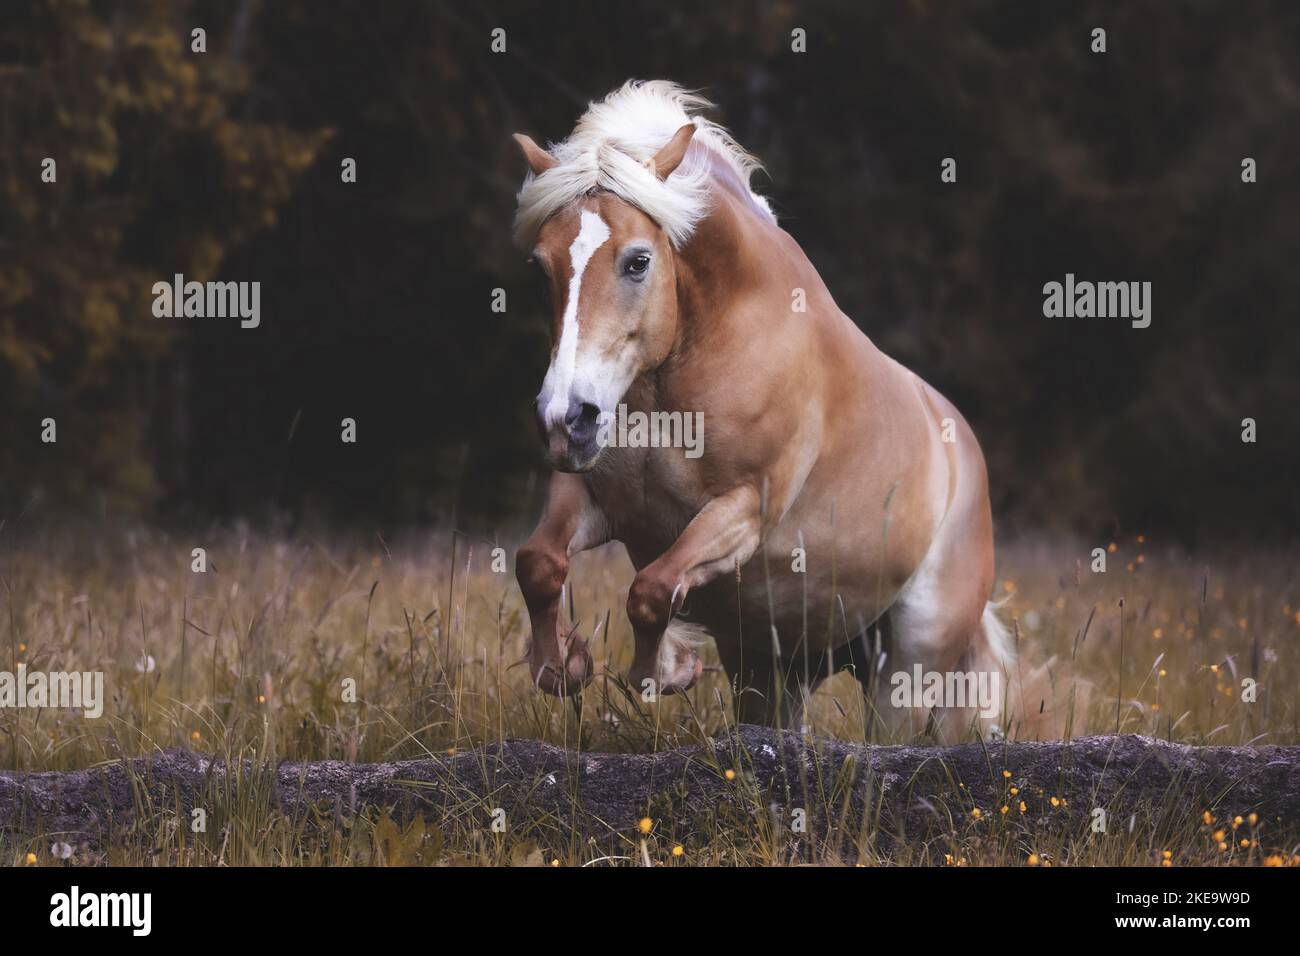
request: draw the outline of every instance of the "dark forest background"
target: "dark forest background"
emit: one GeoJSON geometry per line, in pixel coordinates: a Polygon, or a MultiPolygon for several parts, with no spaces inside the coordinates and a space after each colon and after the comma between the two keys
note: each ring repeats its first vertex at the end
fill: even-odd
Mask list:
{"type": "Polygon", "coordinates": [[[32,527],[70,516],[186,522],[220,520],[501,527],[533,516],[542,491],[540,454],[529,411],[548,359],[546,307],[508,228],[523,167],[509,133],[561,140],[588,103],[629,78],[669,78],[704,91],[721,106],[717,115],[768,168],[756,181],[846,310],[881,346],[945,391],[970,418],[989,458],[996,515],[1004,530],[1153,531],[1194,543],[1292,539],[1300,522],[1297,368],[1300,358],[1300,3],[1002,2],[495,3],[212,0],[208,2],[5,2],[0,25],[0,520],[32,527]],[[1070,272],[1082,279],[1153,282],[1153,325],[1136,331],[1125,320],[1044,319],[1041,286],[1070,272]],[[151,285],[180,271],[187,279],[262,282],[262,327],[246,331],[233,319],[154,319],[151,285]],[[958,159],[958,184],[940,183],[940,159],[958,159]],[[358,420],[357,444],[339,442],[342,417],[358,420]],[[1107,29],[1108,53],[1089,52],[1092,28],[1107,29]],[[58,444],[40,443],[43,418],[57,419],[58,444]],[[358,183],[340,182],[342,158],[357,159],[358,183]],[[58,160],[58,184],[40,182],[45,156],[58,160]],[[1258,420],[1258,443],[1242,444],[1242,418],[1258,420]],[[207,53],[190,52],[192,28],[207,30],[207,53]],[[1240,181],[1245,156],[1258,161],[1258,183],[1240,181]],[[807,30],[807,53],[790,51],[793,28],[807,30]],[[508,312],[490,310],[495,287],[507,289],[508,312]],[[507,52],[489,49],[495,27],[506,29],[507,52]]]}

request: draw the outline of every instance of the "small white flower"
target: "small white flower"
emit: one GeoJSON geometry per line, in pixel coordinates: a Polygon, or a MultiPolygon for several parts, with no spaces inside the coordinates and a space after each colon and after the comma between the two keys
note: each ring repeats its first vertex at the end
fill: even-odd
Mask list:
{"type": "Polygon", "coordinates": [[[153,673],[156,668],[156,663],[155,659],[152,655],[142,654],[141,658],[135,663],[135,669],[140,673],[144,674],[153,673]]]}

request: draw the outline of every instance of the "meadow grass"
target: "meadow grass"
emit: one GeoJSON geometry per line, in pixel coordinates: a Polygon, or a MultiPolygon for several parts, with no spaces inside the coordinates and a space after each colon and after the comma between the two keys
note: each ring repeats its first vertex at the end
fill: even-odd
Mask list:
{"type": "MultiPolygon", "coordinates": [[[[859,863],[890,865],[1256,863],[1293,861],[1294,848],[1270,846],[1265,835],[1221,838],[1225,822],[1171,819],[1156,806],[1123,837],[1101,841],[1029,827],[1014,814],[978,827],[965,820],[944,837],[882,851],[869,831],[835,843],[793,838],[761,812],[737,815],[679,845],[664,820],[628,837],[616,855],[579,841],[563,821],[540,818],[504,837],[482,826],[490,808],[470,805],[439,823],[395,820],[383,811],[323,820],[289,819],[274,806],[267,774],[278,760],[388,761],[440,755],[510,738],[532,738],[586,750],[644,752],[696,742],[733,724],[731,686],[707,647],[704,678],[690,694],[644,706],[622,678],[631,661],[632,641],[623,606],[633,569],[617,545],[575,558],[566,595],[568,623],[590,638],[598,674],[580,700],[556,700],[534,690],[525,664],[529,621],[512,574],[516,542],[442,533],[390,543],[382,537],[270,536],[243,527],[186,536],[132,527],[108,533],[61,533],[0,543],[0,670],[103,670],[107,701],[98,721],[67,710],[0,710],[0,768],[34,771],[80,769],[176,746],[248,762],[255,771],[226,778],[208,796],[208,831],[193,835],[173,807],[141,807],[136,823],[110,846],[68,844],[52,833],[0,837],[0,862],[136,863],[177,865],[430,863],[612,865],[859,863]],[[194,572],[192,548],[206,550],[207,571],[194,572]],[[504,547],[506,573],[491,569],[497,545],[504,547]]],[[[1048,663],[1054,698],[1068,701],[1078,681],[1091,690],[1069,733],[1139,733],[1191,744],[1300,744],[1299,681],[1300,590],[1289,555],[1192,556],[1141,538],[1107,542],[1107,573],[1092,573],[1091,544],[1019,543],[999,548],[999,588],[1026,668],[1048,663]],[[1242,699],[1246,677],[1259,684],[1254,701],[1242,699]]],[[[881,721],[866,731],[866,705],[853,678],[841,674],[819,688],[806,713],[813,734],[893,744],[881,721]]],[[[760,811],[767,799],[756,786],[744,798],[760,811]]]]}

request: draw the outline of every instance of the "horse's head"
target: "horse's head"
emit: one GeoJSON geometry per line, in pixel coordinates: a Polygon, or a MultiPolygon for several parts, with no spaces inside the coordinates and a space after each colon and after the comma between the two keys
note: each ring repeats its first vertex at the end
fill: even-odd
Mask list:
{"type": "MultiPolygon", "coordinates": [[[[597,438],[603,416],[612,416],[634,379],[664,362],[673,347],[678,321],[673,245],[668,232],[646,213],[609,189],[594,189],[549,215],[537,231],[531,259],[547,275],[554,318],[551,361],[536,402],[536,415],[552,468],[577,473],[591,468],[603,450],[597,438]]],[[[683,125],[667,144],[630,174],[664,180],[680,165],[697,127],[683,125]]],[[[525,135],[515,135],[533,174],[540,180],[558,161],[525,135]]]]}

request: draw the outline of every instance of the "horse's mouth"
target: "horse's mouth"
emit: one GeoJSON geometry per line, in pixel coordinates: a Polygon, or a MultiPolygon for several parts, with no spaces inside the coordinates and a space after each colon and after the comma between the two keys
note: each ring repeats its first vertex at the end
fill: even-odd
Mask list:
{"type": "Polygon", "coordinates": [[[563,454],[550,456],[550,464],[553,469],[561,472],[578,474],[591,471],[599,459],[602,449],[598,444],[586,449],[566,448],[563,454]]]}
{"type": "Polygon", "coordinates": [[[603,448],[594,438],[583,442],[576,442],[562,429],[556,429],[549,437],[547,444],[547,453],[548,463],[554,470],[567,473],[583,473],[591,470],[601,455],[603,448]]]}

